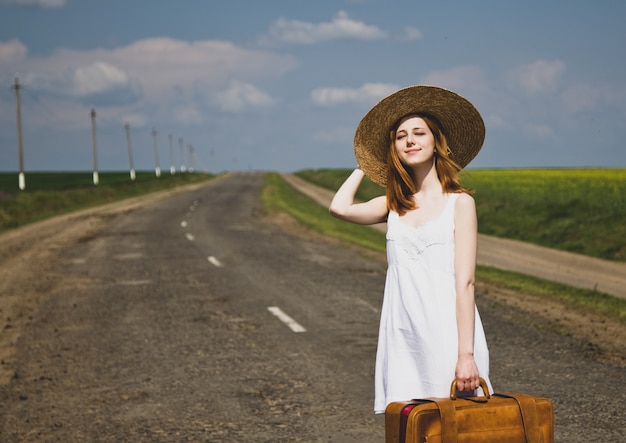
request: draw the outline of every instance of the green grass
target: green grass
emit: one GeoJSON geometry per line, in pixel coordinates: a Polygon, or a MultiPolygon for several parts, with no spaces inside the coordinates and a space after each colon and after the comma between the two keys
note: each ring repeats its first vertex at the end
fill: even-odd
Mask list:
{"type": "MultiPolygon", "coordinates": [[[[549,169],[465,170],[462,175],[462,184],[475,190],[479,225],[479,231],[484,234],[514,239],[563,250],[616,261],[626,261],[626,170],[622,169],[549,169]]],[[[335,191],[351,171],[347,170],[306,170],[298,172],[299,176],[311,182],[335,191]]],[[[367,180],[357,196],[360,200],[365,200],[384,193],[384,189],[367,180]]]]}
{"type": "Polygon", "coordinates": [[[39,172],[26,174],[26,188],[23,192],[18,189],[17,174],[0,173],[0,232],[8,230],[57,215],[77,210],[100,205],[152,192],[207,180],[213,176],[205,174],[162,174],[160,178],[155,176],[154,172],[138,172],[135,181],[131,181],[128,173],[116,172],[99,173],[99,186],[93,185],[91,172],[39,172]]]}
{"type": "MultiPolygon", "coordinates": [[[[68,189],[85,188],[93,187],[92,172],[34,172],[32,173],[26,173],[26,192],[37,191],[59,191],[68,189]]],[[[99,173],[100,185],[106,186],[107,185],[124,184],[130,181],[129,173],[115,172],[99,173]]],[[[18,187],[18,178],[16,173],[0,173],[0,190],[6,193],[16,194],[19,192],[18,187]]],[[[137,181],[146,181],[155,177],[155,173],[139,172],[137,175],[137,181]]]]}
{"type": "MultiPolygon", "coordinates": [[[[293,189],[279,174],[268,172],[262,196],[264,204],[268,209],[283,211],[289,214],[305,226],[320,233],[362,246],[374,251],[381,252],[385,250],[385,237],[383,233],[366,226],[356,225],[335,219],[328,214],[327,208],[321,206],[312,199],[293,189]]],[[[551,282],[525,275],[484,266],[478,266],[476,272],[477,281],[496,285],[513,290],[553,299],[566,304],[570,307],[584,312],[591,311],[614,319],[626,325],[626,300],[595,291],[575,288],[563,284],[551,282]]],[[[325,171],[302,171],[296,174],[317,184],[334,183],[330,187],[336,188],[351,171],[325,171]]],[[[374,191],[380,193],[382,188],[378,187],[374,191]]],[[[359,198],[367,198],[369,195],[363,195],[359,198]]]]}
{"type": "MultiPolygon", "coordinates": [[[[310,169],[296,172],[296,175],[312,183],[335,192],[352,172],[352,170],[326,169],[310,169]]],[[[362,182],[357,192],[356,198],[363,201],[385,194],[385,189],[371,181],[368,177],[365,177],[362,182]]]]}
{"type": "Polygon", "coordinates": [[[279,210],[287,213],[305,226],[324,235],[330,236],[380,252],[385,250],[385,237],[383,233],[369,228],[344,222],[329,215],[328,209],[318,204],[312,199],[296,190],[291,186],[277,173],[266,173],[266,182],[262,194],[262,200],[265,207],[271,210],[279,210]]]}
{"type": "Polygon", "coordinates": [[[485,266],[477,266],[476,273],[476,281],[482,281],[512,290],[544,297],[559,301],[581,312],[593,312],[613,318],[626,326],[626,300],[607,294],[596,291],[581,289],[558,283],[544,280],[535,277],[485,266]]]}
{"type": "Polygon", "coordinates": [[[532,170],[469,170],[464,175],[464,183],[476,190],[476,200],[480,231],[486,234],[529,242],[545,246],[616,261],[626,261],[626,173],[626,169],[538,169],[532,170]]]}

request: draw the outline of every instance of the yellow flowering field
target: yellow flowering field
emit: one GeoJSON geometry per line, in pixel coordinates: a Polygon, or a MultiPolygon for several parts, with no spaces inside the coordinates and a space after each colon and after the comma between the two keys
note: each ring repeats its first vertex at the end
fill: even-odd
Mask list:
{"type": "Polygon", "coordinates": [[[579,253],[620,261],[626,260],[626,169],[599,169],[518,169],[468,170],[463,172],[463,184],[474,189],[479,219],[479,231],[486,234],[522,240],[579,253]]]}
{"type": "MultiPolygon", "coordinates": [[[[626,168],[587,168],[583,169],[470,169],[462,172],[462,184],[475,190],[480,233],[532,242],[537,244],[612,260],[626,261],[626,168]]],[[[352,170],[321,169],[300,171],[298,176],[335,191],[352,170]]],[[[384,193],[384,189],[365,179],[357,197],[364,200],[384,193]]]]}

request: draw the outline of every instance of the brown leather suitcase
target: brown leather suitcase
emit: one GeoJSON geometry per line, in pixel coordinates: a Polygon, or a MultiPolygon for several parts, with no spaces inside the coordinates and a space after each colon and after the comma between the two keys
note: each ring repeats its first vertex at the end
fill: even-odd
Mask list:
{"type": "Polygon", "coordinates": [[[450,398],[432,398],[390,403],[386,408],[385,419],[386,443],[518,443],[554,443],[554,411],[552,403],[549,399],[522,394],[495,394],[490,397],[485,381],[481,379],[481,386],[487,396],[456,398],[456,381],[452,382],[450,398]]]}

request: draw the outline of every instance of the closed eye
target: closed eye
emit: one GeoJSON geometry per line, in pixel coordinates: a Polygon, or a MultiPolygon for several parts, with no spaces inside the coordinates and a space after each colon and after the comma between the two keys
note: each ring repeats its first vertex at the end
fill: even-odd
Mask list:
{"type": "Polygon", "coordinates": [[[403,131],[396,133],[396,139],[399,140],[407,136],[407,133],[403,131]]]}

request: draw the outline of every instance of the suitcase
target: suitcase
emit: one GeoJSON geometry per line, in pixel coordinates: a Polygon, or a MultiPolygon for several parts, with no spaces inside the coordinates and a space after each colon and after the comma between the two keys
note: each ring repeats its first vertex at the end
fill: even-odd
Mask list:
{"type": "Polygon", "coordinates": [[[452,382],[450,398],[432,398],[390,403],[386,408],[385,421],[386,443],[530,443],[554,443],[554,411],[552,403],[549,399],[518,393],[490,395],[485,381],[481,378],[480,382],[485,396],[456,398],[456,380],[452,382]]]}

